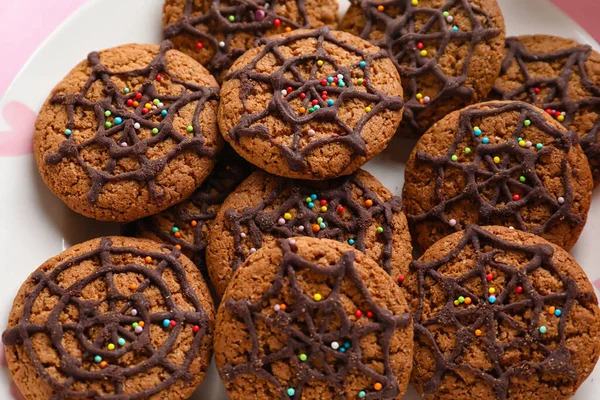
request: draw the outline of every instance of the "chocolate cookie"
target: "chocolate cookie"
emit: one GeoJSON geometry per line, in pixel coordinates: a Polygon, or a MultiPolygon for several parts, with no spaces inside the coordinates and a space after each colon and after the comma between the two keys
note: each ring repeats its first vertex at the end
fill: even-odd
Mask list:
{"type": "Polygon", "coordinates": [[[295,236],[312,236],[345,242],[368,255],[394,279],[398,279],[407,272],[409,263],[412,259],[412,247],[405,216],[402,212],[400,199],[389,192],[376,178],[364,171],[359,170],[352,175],[324,182],[304,181],[281,178],[262,172],[256,172],[240,185],[225,201],[215,220],[210,234],[207,255],[207,263],[211,280],[218,294],[222,295],[230,281],[233,274],[248,256],[265,245],[273,242],[278,238],[287,238],[295,236]]]}
{"type": "Polygon", "coordinates": [[[207,286],[193,263],[172,246],[163,246],[150,240],[119,237],[105,237],[79,244],[52,258],[31,274],[16,296],[6,329],[2,337],[11,374],[26,400],[86,398],[102,400],[165,399],[174,400],[187,399],[203,379],[211,359],[214,307],[207,286]]]}
{"type": "Polygon", "coordinates": [[[317,28],[325,25],[336,28],[338,16],[338,4],[336,0],[259,0],[251,2],[239,0],[166,0],[163,9],[164,36],[173,42],[176,48],[192,57],[205,66],[220,81],[234,61],[253,46],[257,38],[287,32],[301,28],[317,28]]]}
{"type": "Polygon", "coordinates": [[[237,271],[218,311],[215,335],[215,356],[217,367],[232,400],[243,399],[400,399],[406,390],[410,374],[413,351],[413,325],[402,291],[389,276],[368,257],[345,244],[325,239],[302,237],[271,242],[249,258],[244,267],[237,271]]]}
{"type": "Polygon", "coordinates": [[[216,82],[200,64],[180,52],[171,49],[170,42],[163,42],[161,46],[132,44],[89,54],[87,60],[79,64],[54,88],[41,110],[35,127],[34,154],[41,175],[46,185],[74,211],[97,220],[126,222],[159,212],[185,199],[202,183],[214,166],[216,155],[223,144],[217,126],[218,87],[216,82]]]}
{"type": "Polygon", "coordinates": [[[590,206],[593,183],[588,163],[574,132],[568,131],[544,111],[527,103],[517,101],[481,103],[453,113],[437,123],[420,139],[412,153],[406,166],[403,193],[403,203],[413,238],[423,251],[438,240],[471,224],[509,226],[536,234],[568,250],[575,244],[585,224],[590,206]]]}
{"type": "Polygon", "coordinates": [[[251,166],[235,153],[232,149],[228,148],[221,155],[221,159],[205,182],[189,197],[181,203],[170,208],[158,214],[138,220],[125,226],[124,231],[127,235],[151,239],[160,242],[173,245],[180,250],[196,264],[205,275],[206,273],[205,252],[208,242],[208,234],[210,227],[226,197],[251,173],[251,166]]]}
{"type": "Polygon", "coordinates": [[[406,101],[403,118],[399,131],[401,136],[418,137],[437,121],[451,112],[480,101],[486,97],[499,74],[505,35],[504,19],[496,0],[421,0],[417,1],[399,0],[355,0],[340,25],[341,29],[357,35],[386,50],[400,72],[406,101]]]}
{"type": "Polygon", "coordinates": [[[594,290],[585,273],[567,252],[535,235],[502,227],[484,227],[471,226],[465,231],[456,233],[437,242],[417,261],[411,264],[411,272],[403,285],[410,295],[415,327],[414,360],[411,383],[428,400],[459,399],[512,399],[517,400],[570,398],[592,371],[600,353],[600,312],[594,290]]]}
{"type": "Polygon", "coordinates": [[[219,126],[224,137],[241,156],[261,168],[276,175],[299,179],[322,180],[350,174],[384,149],[394,134],[402,116],[402,89],[399,76],[392,63],[379,48],[347,33],[331,31],[327,27],[311,31],[302,30],[264,40],[265,44],[249,51],[236,60],[222,86],[219,113],[219,126]]]}
{"type": "Polygon", "coordinates": [[[572,40],[546,35],[510,37],[506,41],[506,57],[503,62],[501,73],[491,93],[491,99],[518,100],[526,101],[542,108],[566,127],[577,133],[582,147],[588,158],[596,185],[600,183],[600,54],[587,45],[581,45],[572,40]]]}

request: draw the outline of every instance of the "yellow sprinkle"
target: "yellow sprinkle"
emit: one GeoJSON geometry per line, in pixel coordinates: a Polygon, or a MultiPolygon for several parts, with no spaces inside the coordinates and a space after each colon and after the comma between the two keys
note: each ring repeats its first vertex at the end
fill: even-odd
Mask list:
{"type": "Polygon", "coordinates": [[[284,219],[286,220],[290,220],[292,217],[293,216],[289,213],[285,213],[284,215],[284,219]]]}
{"type": "Polygon", "coordinates": [[[477,336],[481,336],[482,335],[482,331],[478,329],[475,331],[475,335],[477,336]]]}
{"type": "Polygon", "coordinates": [[[419,2],[418,0],[412,0],[412,5],[416,6],[420,3],[419,2]]]}
{"type": "Polygon", "coordinates": [[[458,300],[454,300],[454,305],[457,306],[459,305],[459,301],[458,300]]]}
{"type": "Polygon", "coordinates": [[[316,301],[320,301],[322,298],[321,294],[317,293],[313,295],[314,300],[316,301]]]}
{"type": "Polygon", "coordinates": [[[421,50],[420,55],[424,57],[427,56],[428,52],[427,54],[427,50],[423,50],[425,49],[421,50]]]}
{"type": "Polygon", "coordinates": [[[319,67],[323,66],[324,62],[322,60],[318,60],[317,63],[317,64],[319,67]]]}
{"type": "Polygon", "coordinates": [[[370,106],[366,106],[368,107],[365,107],[365,111],[368,112],[370,112],[372,110],[370,106]]]}
{"type": "Polygon", "coordinates": [[[327,211],[327,207],[326,206],[322,206],[321,209],[322,212],[326,212],[327,211]]]}
{"type": "Polygon", "coordinates": [[[493,160],[496,164],[500,163],[501,160],[500,159],[497,155],[496,158],[495,156],[493,160]]]}
{"type": "Polygon", "coordinates": [[[419,100],[423,98],[423,95],[421,93],[417,93],[416,96],[417,99],[419,100]]]}
{"type": "Polygon", "coordinates": [[[495,288],[491,287],[491,289],[490,287],[488,291],[490,294],[494,294],[496,292],[495,288]]]}
{"type": "Polygon", "coordinates": [[[109,343],[107,347],[108,349],[109,350],[113,350],[115,349],[115,345],[111,343],[110,344],[109,343]]]}
{"type": "Polygon", "coordinates": [[[526,146],[526,142],[524,140],[520,140],[522,141],[519,141],[519,146],[524,147],[526,146]]]}
{"type": "Polygon", "coordinates": [[[557,117],[557,119],[559,122],[563,122],[565,119],[566,118],[562,115],[561,115],[557,117]]]}

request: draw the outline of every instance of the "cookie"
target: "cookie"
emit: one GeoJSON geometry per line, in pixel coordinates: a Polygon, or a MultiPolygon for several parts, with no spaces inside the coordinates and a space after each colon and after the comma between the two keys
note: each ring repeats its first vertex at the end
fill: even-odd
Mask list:
{"type": "Polygon", "coordinates": [[[412,246],[405,216],[402,212],[400,198],[392,195],[376,178],[364,171],[359,170],[352,175],[324,182],[304,181],[281,178],[262,172],[255,172],[226,199],[213,224],[210,234],[207,252],[207,265],[211,280],[218,294],[222,295],[230,281],[233,274],[250,254],[279,238],[287,238],[295,236],[309,236],[332,239],[346,243],[365,253],[396,280],[408,271],[408,265],[412,259],[412,246]]]}
{"type": "Polygon", "coordinates": [[[149,239],[175,246],[194,262],[202,272],[206,274],[205,252],[208,242],[208,234],[210,227],[226,197],[251,173],[251,166],[235,153],[232,149],[228,148],[221,155],[221,159],[205,182],[192,195],[182,202],[158,214],[135,221],[125,226],[124,231],[127,235],[149,239]]]}
{"type": "Polygon", "coordinates": [[[75,67],[52,91],[41,110],[35,126],[34,153],[40,174],[48,187],[74,211],[97,220],[127,222],[159,212],[185,199],[202,183],[214,167],[216,155],[223,144],[217,127],[218,87],[216,82],[200,64],[180,52],[172,50],[169,41],[159,45],[131,44],[89,54],[87,59],[75,67]]]}
{"type": "Polygon", "coordinates": [[[411,266],[411,271],[404,284],[413,314],[415,329],[414,360],[411,383],[426,400],[475,399],[523,400],[551,398],[558,400],[570,398],[592,371],[600,353],[600,312],[594,290],[585,273],[573,258],[564,250],[535,235],[503,227],[483,227],[471,226],[465,231],[453,234],[439,241],[411,266]]]}
{"type": "Polygon", "coordinates": [[[582,147],[588,158],[596,186],[600,183],[600,54],[587,45],[581,45],[572,40],[546,35],[510,37],[506,41],[505,59],[502,64],[501,74],[489,96],[493,99],[526,101],[542,108],[569,129],[577,132],[582,147]]]}
{"type": "Polygon", "coordinates": [[[386,50],[390,55],[401,75],[405,99],[404,115],[398,134],[407,137],[418,137],[437,121],[451,112],[485,99],[499,74],[505,35],[504,19],[496,0],[421,0],[417,1],[397,0],[356,0],[341,22],[340,29],[353,33],[386,50]]]}
{"type": "Polygon", "coordinates": [[[26,399],[142,399],[180,400],[188,398],[203,379],[211,359],[214,307],[207,286],[193,263],[172,246],[163,246],[150,240],[119,237],[104,237],[79,244],[50,259],[30,275],[17,294],[9,318],[7,330],[2,335],[8,365],[15,382],[26,399]]]}
{"type": "Polygon", "coordinates": [[[292,239],[282,239],[268,244],[247,260],[244,268],[238,270],[226,292],[218,312],[215,333],[215,358],[217,367],[231,399],[339,399],[343,398],[400,399],[406,390],[410,374],[413,351],[413,325],[402,291],[391,278],[368,257],[349,246],[332,240],[303,237],[292,239]]]}
{"type": "Polygon", "coordinates": [[[299,179],[322,180],[350,174],[384,149],[394,134],[402,116],[402,89],[399,76],[392,63],[379,48],[347,33],[332,31],[327,27],[311,31],[301,30],[264,40],[264,45],[252,49],[236,60],[222,86],[219,113],[219,127],[224,137],[240,155],[260,168],[276,175],[299,179]]]}
{"type": "Polygon", "coordinates": [[[584,227],[590,206],[593,183],[589,165],[573,131],[568,131],[558,122],[542,110],[527,103],[514,101],[482,103],[453,113],[437,123],[420,139],[410,156],[406,167],[403,191],[403,207],[408,219],[412,237],[423,251],[440,239],[471,224],[509,226],[538,235],[568,250],[575,244],[584,227]]]}
{"type": "Polygon", "coordinates": [[[325,25],[335,28],[338,20],[338,4],[336,0],[284,0],[247,2],[239,0],[216,1],[200,0],[166,0],[163,9],[164,36],[173,42],[177,49],[194,58],[203,65],[220,81],[236,59],[248,50],[254,47],[257,38],[287,32],[301,28],[317,28],[325,25]]]}

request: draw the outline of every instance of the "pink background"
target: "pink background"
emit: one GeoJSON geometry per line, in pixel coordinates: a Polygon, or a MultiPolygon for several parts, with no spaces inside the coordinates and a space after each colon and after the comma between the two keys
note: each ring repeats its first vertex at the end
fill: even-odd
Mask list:
{"type": "MultiPolygon", "coordinates": [[[[8,86],[20,69],[35,50],[42,42],[59,24],[74,12],[77,8],[88,0],[0,0],[0,45],[3,55],[3,69],[0,74],[0,97],[4,94],[8,86]]],[[[600,41],[600,24],[598,24],[598,12],[592,11],[600,11],[599,0],[551,0],[585,28],[596,40],[600,41]]],[[[527,1],[525,0],[512,0],[516,1],[527,1]]]]}

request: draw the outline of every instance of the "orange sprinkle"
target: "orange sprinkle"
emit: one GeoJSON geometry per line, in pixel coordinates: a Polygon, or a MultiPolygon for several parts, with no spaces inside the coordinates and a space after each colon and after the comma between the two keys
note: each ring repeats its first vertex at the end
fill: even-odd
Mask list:
{"type": "Polygon", "coordinates": [[[550,306],[552,307],[549,307],[548,312],[550,314],[554,314],[555,310],[556,310],[554,306],[550,306]]]}
{"type": "Polygon", "coordinates": [[[306,111],[305,107],[300,107],[299,112],[302,114],[304,114],[306,111]]]}
{"type": "Polygon", "coordinates": [[[313,232],[316,232],[320,231],[320,226],[316,224],[312,226],[312,228],[313,232]]]}
{"type": "Polygon", "coordinates": [[[469,303],[470,305],[472,301],[470,297],[466,297],[464,301],[464,303],[468,305],[469,303]]]}
{"type": "Polygon", "coordinates": [[[100,368],[104,369],[105,368],[109,365],[108,364],[106,361],[101,361],[100,364],[100,368]]]}
{"type": "Polygon", "coordinates": [[[284,303],[280,304],[280,310],[285,311],[287,307],[286,304],[282,304],[284,303]]]}
{"type": "Polygon", "coordinates": [[[373,205],[373,201],[370,199],[369,199],[365,201],[365,205],[368,207],[372,206],[373,205]]]}
{"type": "Polygon", "coordinates": [[[374,384],[374,388],[376,391],[380,391],[382,388],[383,387],[381,383],[377,382],[374,384]]]}
{"type": "Polygon", "coordinates": [[[134,107],[138,107],[139,106],[139,102],[138,101],[134,101],[133,104],[134,107]]]}
{"type": "Polygon", "coordinates": [[[287,32],[291,32],[292,28],[290,27],[286,27],[285,30],[287,32]]]}
{"type": "Polygon", "coordinates": [[[384,10],[385,9],[383,5],[379,5],[377,8],[378,11],[383,12],[384,10]]]}
{"type": "Polygon", "coordinates": [[[191,225],[192,227],[196,227],[197,225],[197,221],[193,220],[192,222],[191,220],[191,225]]]}
{"type": "Polygon", "coordinates": [[[478,329],[475,331],[475,335],[477,336],[481,336],[482,335],[482,331],[478,329]]]}
{"type": "Polygon", "coordinates": [[[178,248],[176,249],[181,250],[181,246],[177,244],[176,246],[175,244],[175,248],[178,248]]]}
{"type": "Polygon", "coordinates": [[[174,235],[176,238],[180,238],[181,237],[181,233],[178,231],[179,232],[175,232],[174,235]]]}
{"type": "Polygon", "coordinates": [[[137,285],[136,285],[132,283],[132,284],[129,285],[129,289],[133,291],[135,291],[137,289],[137,285]]]}
{"type": "Polygon", "coordinates": [[[145,257],[145,262],[148,263],[152,263],[152,258],[150,256],[146,256],[148,257],[145,257]]]}
{"type": "Polygon", "coordinates": [[[145,324],[144,321],[139,321],[138,324],[139,326],[144,327],[145,324]]]}
{"type": "Polygon", "coordinates": [[[419,100],[420,104],[424,104],[424,102],[425,104],[424,99],[421,99],[419,100]]]}

